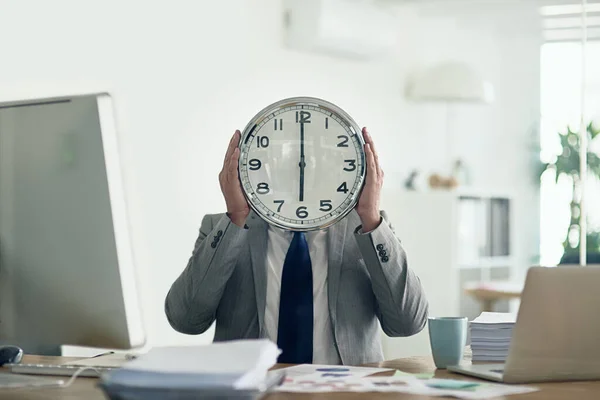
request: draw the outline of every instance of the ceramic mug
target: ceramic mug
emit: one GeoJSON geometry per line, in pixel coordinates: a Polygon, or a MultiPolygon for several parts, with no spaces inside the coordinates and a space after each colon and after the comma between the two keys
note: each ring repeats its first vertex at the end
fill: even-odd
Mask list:
{"type": "Polygon", "coordinates": [[[468,318],[464,317],[440,317],[438,318],[432,317],[428,319],[430,343],[435,364],[437,368],[445,369],[447,366],[459,364],[463,357],[464,349],[466,345],[468,324],[468,318]]]}

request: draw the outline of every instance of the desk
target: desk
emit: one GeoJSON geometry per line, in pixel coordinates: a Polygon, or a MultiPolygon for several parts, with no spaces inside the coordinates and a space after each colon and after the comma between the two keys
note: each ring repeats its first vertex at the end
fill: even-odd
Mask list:
{"type": "MultiPolygon", "coordinates": [[[[71,387],[65,388],[55,388],[16,390],[0,390],[0,400],[59,400],[68,399],[107,400],[102,391],[96,387],[96,379],[78,377],[71,387]]],[[[600,398],[600,381],[595,382],[575,382],[535,384],[531,385],[541,388],[541,391],[520,395],[507,396],[502,398],[508,400],[518,400],[522,399],[531,400],[577,399],[582,400],[600,398]]],[[[276,393],[263,398],[268,400],[304,399],[309,400],[336,399],[426,399],[430,397],[416,396],[408,394],[396,393],[349,393],[327,394],[306,394],[276,393]]],[[[371,364],[367,366],[393,368],[412,373],[426,373],[435,371],[436,377],[443,378],[466,379],[475,379],[450,373],[444,370],[436,371],[432,361],[429,357],[414,357],[388,361],[376,364],[371,364]]],[[[68,360],[60,357],[49,357],[25,356],[24,363],[60,363],[68,360]]],[[[0,374],[8,371],[0,367],[0,374]]],[[[433,399],[442,399],[439,397],[431,397],[433,399]]]]}
{"type": "Polygon", "coordinates": [[[508,299],[508,300],[520,298],[523,287],[523,284],[511,282],[493,282],[479,282],[466,284],[464,289],[465,293],[473,297],[481,303],[481,311],[488,312],[493,312],[496,301],[508,299]]]}

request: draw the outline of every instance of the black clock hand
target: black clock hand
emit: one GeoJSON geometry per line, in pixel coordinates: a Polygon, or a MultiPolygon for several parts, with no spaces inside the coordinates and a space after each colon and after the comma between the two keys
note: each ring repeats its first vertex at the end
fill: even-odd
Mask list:
{"type": "Polygon", "coordinates": [[[300,180],[299,199],[300,203],[304,201],[304,172],[305,166],[304,143],[304,124],[302,121],[300,124],[300,161],[299,165],[300,169],[300,180]]]}

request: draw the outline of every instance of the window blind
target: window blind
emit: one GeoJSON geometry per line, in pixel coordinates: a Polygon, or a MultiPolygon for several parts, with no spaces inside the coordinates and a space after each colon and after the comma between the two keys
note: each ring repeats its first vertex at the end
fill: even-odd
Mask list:
{"type": "Polygon", "coordinates": [[[558,42],[581,41],[584,33],[588,41],[595,41],[600,40],[600,1],[588,1],[586,5],[580,4],[563,4],[549,5],[540,7],[544,38],[546,42],[558,42]],[[586,29],[583,29],[584,25],[586,29]]]}

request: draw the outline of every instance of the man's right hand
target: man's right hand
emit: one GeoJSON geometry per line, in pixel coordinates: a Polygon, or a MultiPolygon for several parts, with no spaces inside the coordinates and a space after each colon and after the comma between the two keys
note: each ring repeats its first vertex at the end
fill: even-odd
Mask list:
{"type": "Polygon", "coordinates": [[[219,174],[219,180],[221,188],[226,204],[228,214],[232,222],[241,227],[245,227],[245,222],[250,210],[248,203],[243,193],[238,174],[238,164],[240,153],[238,146],[241,134],[237,129],[230,141],[225,157],[222,170],[219,174]]]}

